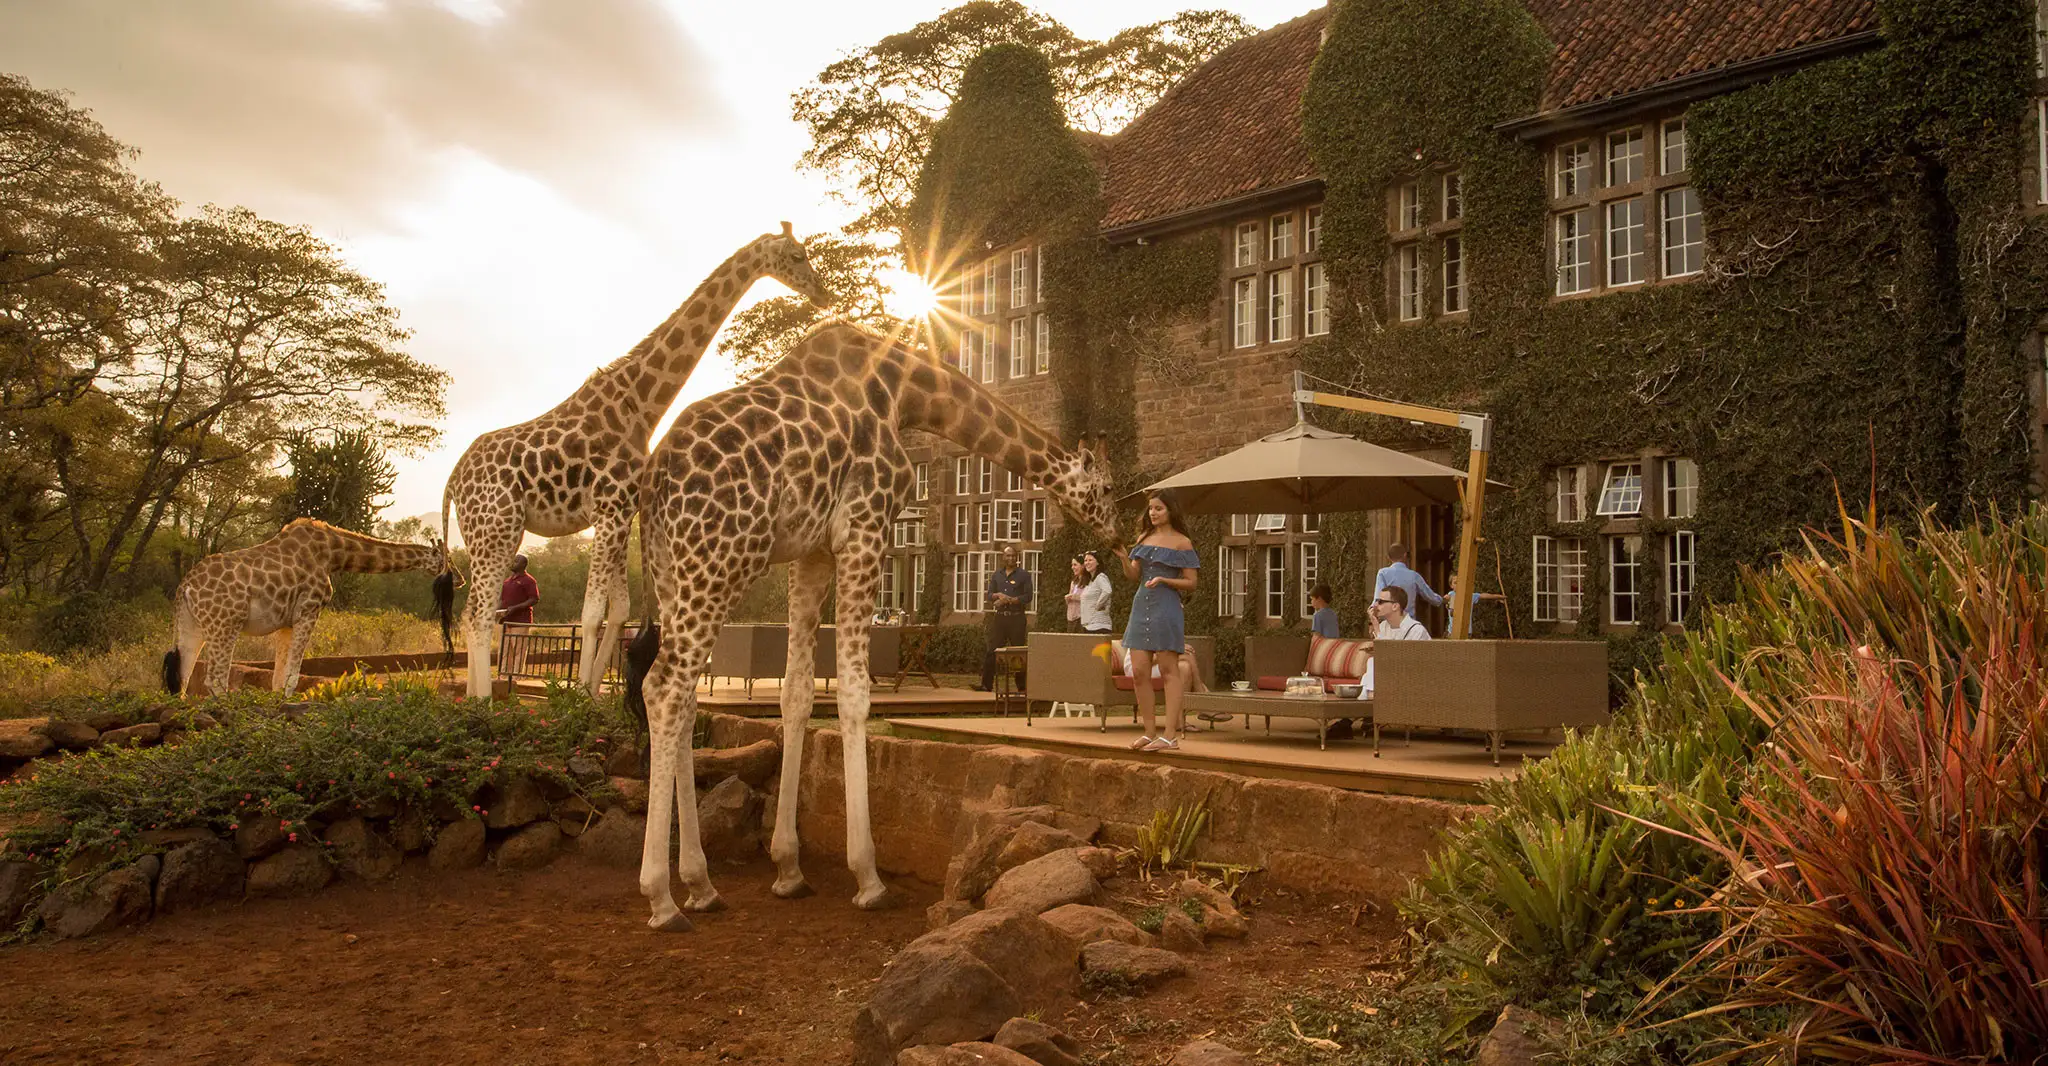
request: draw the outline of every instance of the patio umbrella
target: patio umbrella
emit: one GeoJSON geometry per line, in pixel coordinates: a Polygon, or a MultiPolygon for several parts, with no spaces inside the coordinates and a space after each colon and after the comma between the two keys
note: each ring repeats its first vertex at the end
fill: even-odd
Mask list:
{"type": "Polygon", "coordinates": [[[1363,441],[1345,434],[1302,422],[1150,486],[1144,492],[1173,487],[1178,492],[1185,511],[1198,514],[1325,513],[1461,503],[1465,475],[1461,470],[1363,441]]]}

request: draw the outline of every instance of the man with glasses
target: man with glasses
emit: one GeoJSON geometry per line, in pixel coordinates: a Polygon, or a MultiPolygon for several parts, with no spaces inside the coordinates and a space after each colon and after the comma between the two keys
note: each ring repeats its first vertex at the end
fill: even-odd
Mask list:
{"type": "Polygon", "coordinates": [[[1396,586],[1381,588],[1375,597],[1372,606],[1372,614],[1377,623],[1374,635],[1375,640],[1426,640],[1431,639],[1426,627],[1407,614],[1408,598],[1406,589],[1396,586]]]}

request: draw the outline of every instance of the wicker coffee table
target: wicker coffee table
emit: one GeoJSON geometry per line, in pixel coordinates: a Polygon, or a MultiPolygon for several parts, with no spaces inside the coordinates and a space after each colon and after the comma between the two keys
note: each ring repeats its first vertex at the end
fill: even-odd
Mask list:
{"type": "Polygon", "coordinates": [[[1265,691],[1237,692],[1187,693],[1184,697],[1185,708],[1191,713],[1244,714],[1249,729],[1249,716],[1265,717],[1265,730],[1270,735],[1272,717],[1306,718],[1317,722],[1319,749],[1326,750],[1328,728],[1332,722],[1356,718],[1371,718],[1372,701],[1326,695],[1314,699],[1288,698],[1277,692],[1265,691]]]}

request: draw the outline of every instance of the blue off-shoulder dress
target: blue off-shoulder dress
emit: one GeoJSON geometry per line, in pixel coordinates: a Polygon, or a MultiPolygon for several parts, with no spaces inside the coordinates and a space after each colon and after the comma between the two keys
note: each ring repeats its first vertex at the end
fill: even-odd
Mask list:
{"type": "Polygon", "coordinates": [[[1178,578],[1182,571],[1200,568],[1200,556],[1196,551],[1173,549],[1146,544],[1133,548],[1129,555],[1140,562],[1139,584],[1124,636],[1126,649],[1181,652],[1185,649],[1185,634],[1182,602],[1179,591],[1167,586],[1149,587],[1144,584],[1154,577],[1178,578]]]}

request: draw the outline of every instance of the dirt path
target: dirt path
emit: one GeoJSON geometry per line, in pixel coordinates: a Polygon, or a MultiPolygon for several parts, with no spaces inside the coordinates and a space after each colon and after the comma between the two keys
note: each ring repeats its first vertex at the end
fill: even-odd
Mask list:
{"type": "MultiPolygon", "coordinates": [[[[94,939],[0,948],[0,1063],[29,1064],[494,1064],[748,1063],[823,1066],[850,1061],[850,1024],[887,958],[925,929],[923,911],[937,891],[909,880],[893,882],[908,904],[876,915],[851,908],[852,878],[822,855],[806,863],[819,895],[796,902],[773,899],[766,860],[713,872],[731,909],[701,919],[692,935],[650,932],[631,873],[566,858],[543,871],[509,876],[486,870],[433,878],[411,864],[391,885],[339,885],[307,900],[258,902],[173,917],[94,939]]],[[[1210,1033],[1250,1050],[1244,1041],[1293,990],[1356,977],[1385,954],[1392,932],[1369,920],[1359,929],[1347,909],[1270,896],[1254,909],[1251,939],[1218,943],[1194,958],[1194,974],[1140,999],[1113,997],[1075,1005],[1059,1022],[1088,1046],[1091,1063],[1159,1063],[1181,1043],[1210,1033]]],[[[1126,913],[1146,905],[1142,887],[1126,885],[1126,913]]]]}

